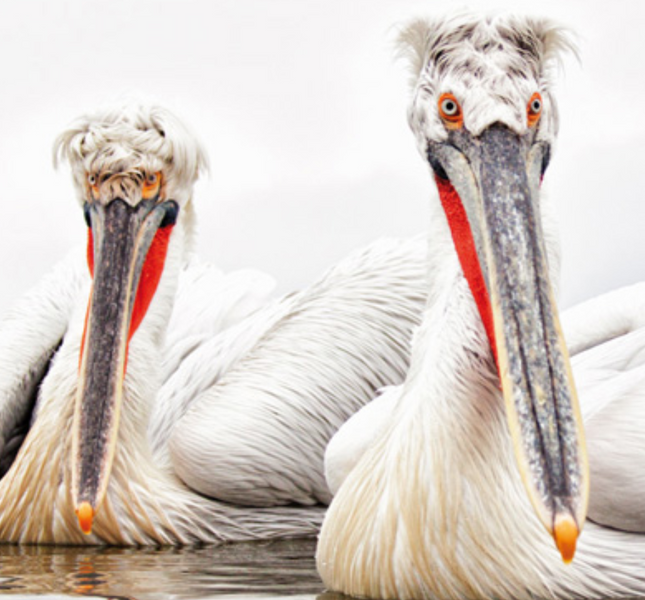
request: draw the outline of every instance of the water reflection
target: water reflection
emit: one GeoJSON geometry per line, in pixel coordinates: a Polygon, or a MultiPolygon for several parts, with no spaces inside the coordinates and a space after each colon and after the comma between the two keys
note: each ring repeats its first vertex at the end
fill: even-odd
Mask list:
{"type": "Polygon", "coordinates": [[[224,596],[277,598],[298,596],[304,600],[332,600],[336,595],[322,594],[323,586],[316,572],[314,558],[315,540],[294,540],[288,541],[232,544],[219,547],[142,549],[122,548],[94,548],[23,546],[0,546],[0,594],[48,594],[65,595],[78,594],[112,598],[135,598],[139,600],[217,598],[224,596]]]}

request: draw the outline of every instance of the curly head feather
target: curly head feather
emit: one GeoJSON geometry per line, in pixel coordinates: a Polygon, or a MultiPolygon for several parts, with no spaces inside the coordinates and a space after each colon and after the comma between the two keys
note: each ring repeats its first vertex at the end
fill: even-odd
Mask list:
{"type": "Polygon", "coordinates": [[[186,202],[191,198],[193,185],[201,172],[209,167],[205,151],[190,131],[176,116],[166,109],[156,105],[147,105],[140,102],[128,102],[97,110],[81,117],[57,138],[54,144],[54,165],[66,160],[70,164],[77,189],[82,199],[85,192],[87,175],[93,173],[128,175],[139,177],[144,173],[163,171],[169,196],[178,201],[186,202]]]}
{"type": "Polygon", "coordinates": [[[545,100],[545,116],[549,126],[543,128],[543,134],[554,138],[558,128],[557,109],[551,91],[550,77],[554,67],[559,64],[563,53],[568,51],[577,54],[570,32],[548,19],[493,14],[482,17],[471,13],[462,13],[455,16],[413,21],[401,31],[398,41],[399,55],[409,60],[412,79],[413,97],[409,115],[411,126],[419,138],[442,139],[446,134],[432,114],[439,94],[449,92],[456,95],[464,108],[466,126],[475,136],[496,118],[520,133],[525,126],[526,104],[532,93],[539,91],[545,100]]]}

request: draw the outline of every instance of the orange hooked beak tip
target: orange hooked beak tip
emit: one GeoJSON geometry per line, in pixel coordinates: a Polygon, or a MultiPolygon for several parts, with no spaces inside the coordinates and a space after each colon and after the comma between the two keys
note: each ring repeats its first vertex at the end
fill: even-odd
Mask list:
{"type": "Polygon", "coordinates": [[[580,532],[577,524],[571,515],[557,515],[553,529],[553,537],[564,562],[567,564],[572,561],[575,553],[577,540],[580,532]]]}
{"type": "Polygon", "coordinates": [[[85,535],[90,535],[92,531],[93,517],[94,519],[95,512],[89,502],[83,501],[76,510],[76,512],[80,527],[82,531],[85,535]]]}

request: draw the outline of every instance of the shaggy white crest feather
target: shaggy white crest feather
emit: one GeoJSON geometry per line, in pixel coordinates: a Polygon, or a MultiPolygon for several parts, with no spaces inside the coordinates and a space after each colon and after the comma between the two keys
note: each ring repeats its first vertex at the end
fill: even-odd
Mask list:
{"type": "MultiPolygon", "coordinates": [[[[566,566],[529,502],[516,464],[494,361],[482,322],[456,255],[445,214],[434,194],[429,237],[429,296],[422,326],[415,337],[410,369],[397,399],[381,404],[388,413],[375,419],[366,408],[345,425],[344,439],[356,437],[349,448],[340,440],[329,443],[330,461],[340,470],[331,476],[343,480],[323,522],[317,553],[318,569],[327,587],[353,596],[403,600],[425,598],[492,598],[514,600],[541,598],[615,598],[645,595],[645,535],[610,529],[622,526],[645,532],[645,511],[641,510],[645,481],[636,467],[645,461],[645,397],[645,328],[641,286],[620,303],[630,316],[611,319],[616,311],[604,311],[615,299],[595,302],[592,309],[574,315],[568,330],[578,348],[589,348],[634,328],[641,328],[579,355],[577,367],[588,433],[592,486],[590,516],[609,527],[587,522],[582,532],[573,564],[566,566]],[[597,323],[599,313],[605,316],[601,335],[587,333],[597,323]],[[605,352],[611,352],[616,364],[610,368],[605,352]],[[377,431],[364,431],[376,422],[377,431]]],[[[555,136],[554,106],[544,73],[555,54],[569,43],[557,27],[540,20],[462,15],[457,18],[414,23],[402,35],[411,50],[418,82],[413,91],[411,123],[423,155],[428,141],[446,137],[437,117],[437,94],[453,92],[462,104],[465,125],[472,133],[500,119],[520,133],[525,126],[517,120],[536,87],[550,101],[544,105],[546,135],[555,136]],[[488,110],[494,101],[503,106],[499,110],[488,110]],[[506,82],[499,79],[506,68],[506,82]]],[[[559,246],[548,198],[541,194],[540,206],[551,281],[558,282],[559,246]]]]}
{"type": "Polygon", "coordinates": [[[408,59],[413,80],[412,97],[408,113],[409,123],[416,136],[420,152],[425,159],[427,139],[444,140],[447,134],[436,110],[440,94],[454,93],[463,108],[465,127],[475,136],[488,124],[497,120],[518,133],[526,131],[526,106],[533,93],[540,92],[544,103],[540,132],[542,138],[552,140],[558,132],[558,116],[556,103],[551,91],[551,75],[565,52],[577,53],[570,32],[547,19],[523,18],[510,15],[495,14],[483,18],[471,13],[462,13],[453,17],[414,21],[401,31],[399,38],[399,54],[408,59]]]}
{"type": "Polygon", "coordinates": [[[57,138],[54,145],[54,161],[55,167],[64,159],[71,167],[80,202],[86,195],[88,174],[104,173],[125,174],[138,178],[143,174],[152,173],[163,170],[169,185],[167,197],[182,203],[190,199],[193,185],[201,173],[208,168],[208,159],[205,151],[193,133],[170,111],[158,105],[129,101],[105,107],[81,117],[57,138]]]}

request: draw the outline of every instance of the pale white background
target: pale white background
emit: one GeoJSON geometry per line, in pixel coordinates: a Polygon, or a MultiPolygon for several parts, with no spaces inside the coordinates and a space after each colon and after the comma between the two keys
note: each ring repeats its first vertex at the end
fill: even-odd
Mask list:
{"type": "MultiPolygon", "coordinates": [[[[55,174],[51,161],[51,141],[79,114],[121,94],[143,92],[175,110],[197,130],[211,157],[212,174],[198,185],[197,198],[200,221],[199,253],[225,268],[256,267],[276,275],[283,292],[304,285],[349,251],[380,236],[410,235],[423,230],[427,217],[427,199],[432,181],[416,150],[405,120],[407,91],[405,66],[393,59],[396,25],[418,16],[436,14],[464,7],[463,2],[403,0],[110,0],[33,1],[3,0],[0,6],[0,207],[0,310],[4,310],[73,246],[84,241],[85,227],[66,168],[55,174]]],[[[487,2],[483,0],[469,2],[473,9],[504,8],[552,17],[578,31],[582,65],[569,58],[556,84],[562,119],[560,141],[546,179],[558,203],[565,257],[562,294],[563,306],[645,276],[645,202],[643,198],[645,111],[645,3],[615,0],[611,3],[569,0],[487,2]]]]}

